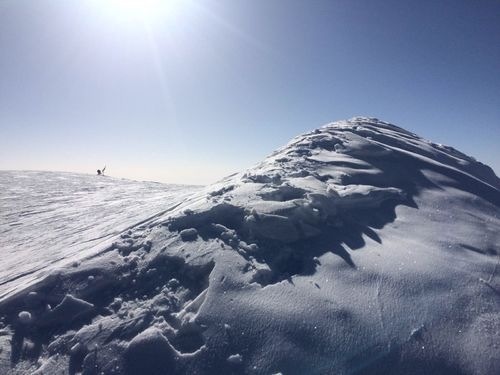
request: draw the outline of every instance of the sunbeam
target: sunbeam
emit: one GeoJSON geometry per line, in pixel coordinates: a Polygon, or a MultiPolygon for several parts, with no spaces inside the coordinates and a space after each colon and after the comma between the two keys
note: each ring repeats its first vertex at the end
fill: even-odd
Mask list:
{"type": "Polygon", "coordinates": [[[150,23],[160,21],[170,17],[174,17],[176,12],[177,12],[184,2],[180,0],[102,0],[94,3],[109,16],[119,22],[145,22],[150,23]]]}

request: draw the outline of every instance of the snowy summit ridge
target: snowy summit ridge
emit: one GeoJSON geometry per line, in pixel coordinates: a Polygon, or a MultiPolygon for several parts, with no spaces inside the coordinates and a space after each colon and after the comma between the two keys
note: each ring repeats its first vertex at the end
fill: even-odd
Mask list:
{"type": "Polygon", "coordinates": [[[452,148],[429,142],[399,127],[372,118],[359,117],[336,122],[297,137],[252,168],[219,181],[126,232],[99,253],[0,300],[0,314],[5,317],[4,337],[13,336],[12,345],[3,344],[3,353],[11,353],[3,365],[38,374],[64,372],[120,374],[269,374],[273,373],[294,374],[488,374],[500,371],[497,336],[500,329],[498,297],[500,181],[490,168],[452,148]]]}
{"type": "MultiPolygon", "coordinates": [[[[327,238],[331,246],[348,241],[362,245],[364,235],[378,237],[370,228],[379,228],[394,220],[394,208],[400,204],[417,207],[413,199],[420,191],[433,186],[432,179],[425,176],[436,173],[458,182],[464,190],[471,192],[498,206],[500,181],[490,168],[451,148],[429,142],[397,126],[371,118],[357,117],[350,120],[335,122],[297,137],[253,168],[224,180],[208,190],[209,199],[195,200],[183,206],[189,214],[172,219],[171,228],[177,230],[193,227],[204,232],[211,231],[204,225],[225,224],[238,234],[231,243],[233,247],[242,239],[240,250],[252,259],[255,254],[265,259],[264,264],[277,270],[270,277],[279,279],[303,272],[316,254],[311,248],[310,239],[327,238]],[[245,241],[253,242],[254,248],[248,249],[245,241]],[[297,248],[290,249],[288,244],[295,244],[297,248]]],[[[339,249],[339,255],[352,265],[348,252],[339,249]]]]}

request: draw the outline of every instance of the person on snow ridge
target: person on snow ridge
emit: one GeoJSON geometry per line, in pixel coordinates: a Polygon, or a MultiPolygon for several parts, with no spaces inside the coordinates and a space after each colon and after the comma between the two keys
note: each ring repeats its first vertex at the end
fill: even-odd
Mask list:
{"type": "Polygon", "coordinates": [[[104,172],[106,168],[106,165],[102,170],[102,172],[99,168],[97,171],[97,175],[104,175],[104,172]]]}

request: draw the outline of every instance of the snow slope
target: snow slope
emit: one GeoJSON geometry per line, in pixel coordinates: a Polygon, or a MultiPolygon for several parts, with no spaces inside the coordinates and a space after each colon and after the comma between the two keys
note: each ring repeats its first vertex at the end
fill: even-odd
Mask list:
{"type": "Polygon", "coordinates": [[[492,374],[500,372],[500,282],[498,278],[500,242],[500,180],[484,165],[450,147],[435,144],[391,124],[367,117],[337,122],[298,137],[259,164],[196,193],[177,206],[125,231],[76,265],[64,266],[23,289],[19,288],[0,299],[4,327],[0,336],[0,368],[3,372],[43,374],[242,374],[492,374]]]}
{"type": "Polygon", "coordinates": [[[192,186],[168,185],[151,182],[142,182],[98,176],[69,173],[26,171],[0,171],[0,245],[3,257],[0,270],[0,299],[12,290],[29,283],[63,263],[75,262],[103,246],[106,241],[143,220],[169,209],[200,188],[192,186]]]}

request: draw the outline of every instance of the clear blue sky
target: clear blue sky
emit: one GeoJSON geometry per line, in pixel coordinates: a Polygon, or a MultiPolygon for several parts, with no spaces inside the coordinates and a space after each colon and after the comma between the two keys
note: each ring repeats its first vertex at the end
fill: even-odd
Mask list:
{"type": "Polygon", "coordinates": [[[500,1],[496,0],[268,0],[166,1],[170,6],[161,6],[150,0],[150,9],[139,9],[110,0],[0,0],[0,169],[35,169],[92,172],[106,163],[112,176],[182,183],[208,183],[252,165],[296,135],[332,121],[360,115],[377,117],[408,129],[434,141],[451,145],[500,171],[500,1]]]}

